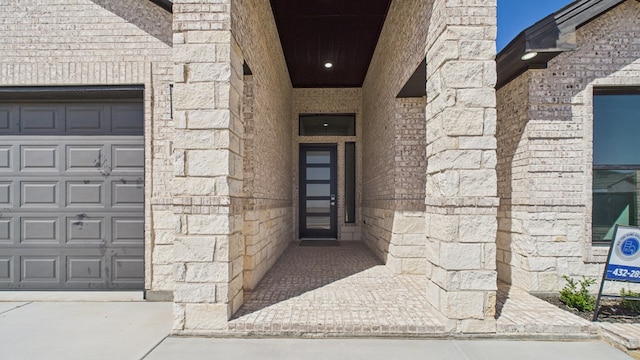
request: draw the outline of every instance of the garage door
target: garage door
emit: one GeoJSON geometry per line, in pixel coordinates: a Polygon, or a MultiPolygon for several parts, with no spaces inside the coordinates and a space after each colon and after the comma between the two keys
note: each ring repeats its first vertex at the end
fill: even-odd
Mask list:
{"type": "Polygon", "coordinates": [[[0,289],[142,289],[144,277],[143,249],[144,241],[144,170],[143,107],[140,101],[123,101],[0,103],[0,289]]]}

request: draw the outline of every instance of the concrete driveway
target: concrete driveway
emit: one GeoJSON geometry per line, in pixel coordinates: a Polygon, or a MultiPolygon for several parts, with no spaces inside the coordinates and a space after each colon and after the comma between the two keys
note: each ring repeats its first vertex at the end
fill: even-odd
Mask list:
{"type": "Polygon", "coordinates": [[[1,302],[0,307],[0,359],[6,360],[21,359],[96,359],[141,359],[168,335],[172,327],[171,303],[133,302],[1,302]]]}

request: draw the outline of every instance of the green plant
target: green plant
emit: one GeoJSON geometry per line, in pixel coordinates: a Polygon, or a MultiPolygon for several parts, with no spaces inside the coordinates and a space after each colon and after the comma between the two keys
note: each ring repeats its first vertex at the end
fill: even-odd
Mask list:
{"type": "Polygon", "coordinates": [[[565,275],[563,277],[567,283],[564,288],[560,292],[560,300],[568,306],[581,312],[586,312],[593,311],[595,306],[595,297],[589,293],[588,288],[597,282],[594,278],[588,278],[584,277],[580,282],[565,275]]]}
{"type": "Polygon", "coordinates": [[[622,287],[620,294],[622,297],[621,306],[625,309],[636,312],[640,311],[640,300],[634,300],[626,299],[626,297],[632,298],[636,298],[636,299],[640,298],[640,293],[629,290],[631,289],[626,290],[622,287]]]}

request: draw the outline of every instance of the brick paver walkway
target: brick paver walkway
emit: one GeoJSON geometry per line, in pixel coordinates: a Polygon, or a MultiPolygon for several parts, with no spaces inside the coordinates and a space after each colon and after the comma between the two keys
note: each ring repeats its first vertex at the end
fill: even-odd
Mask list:
{"type": "Polygon", "coordinates": [[[498,288],[497,299],[497,334],[504,336],[549,337],[554,339],[567,338],[594,338],[598,336],[599,327],[595,324],[580,317],[565,311],[520,289],[509,286],[501,283],[498,288]]]}
{"type": "Polygon", "coordinates": [[[640,324],[636,323],[632,323],[628,324],[624,323],[599,323],[602,337],[612,343],[622,347],[622,348],[630,350],[636,350],[640,349],[640,324]]]}
{"type": "Polygon", "coordinates": [[[511,287],[505,284],[499,284],[497,298],[498,309],[497,326],[497,337],[503,338],[507,337],[526,338],[547,338],[555,340],[570,338],[596,338],[600,337],[618,347],[629,350],[635,350],[640,349],[640,324],[636,323],[629,324],[621,323],[593,322],[584,319],[569,312],[563,310],[520,289],[511,287]]]}
{"type": "Polygon", "coordinates": [[[339,247],[301,247],[294,243],[290,246],[253,292],[245,295],[245,304],[229,323],[229,331],[240,334],[285,335],[329,335],[372,336],[410,335],[446,336],[445,319],[430,309],[426,299],[426,276],[395,275],[376,258],[363,244],[356,242],[343,242],[339,247]]]}

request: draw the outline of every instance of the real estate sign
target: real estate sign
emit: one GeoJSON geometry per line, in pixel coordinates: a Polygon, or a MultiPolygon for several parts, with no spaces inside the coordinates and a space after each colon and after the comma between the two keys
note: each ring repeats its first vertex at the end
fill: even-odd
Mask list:
{"type": "Polygon", "coordinates": [[[636,227],[622,226],[616,226],[615,234],[609,254],[609,259],[606,265],[604,279],[609,280],[633,282],[640,282],[640,229],[636,227]]]}

